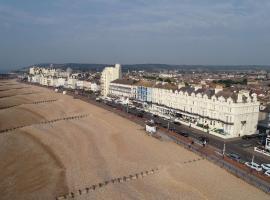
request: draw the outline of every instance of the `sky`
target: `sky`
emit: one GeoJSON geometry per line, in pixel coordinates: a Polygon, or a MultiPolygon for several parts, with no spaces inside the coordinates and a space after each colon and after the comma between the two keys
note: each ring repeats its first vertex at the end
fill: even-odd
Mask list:
{"type": "Polygon", "coordinates": [[[120,63],[124,64],[147,63],[221,65],[270,65],[270,0],[264,0],[22,0],[0,0],[0,70],[14,69],[23,66],[39,63],[67,63],[71,62],[86,63],[120,63]]]}

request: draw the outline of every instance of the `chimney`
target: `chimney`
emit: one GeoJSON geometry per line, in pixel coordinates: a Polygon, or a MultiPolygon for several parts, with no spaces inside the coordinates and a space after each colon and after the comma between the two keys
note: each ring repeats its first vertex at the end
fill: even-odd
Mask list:
{"type": "Polygon", "coordinates": [[[216,85],[215,90],[215,94],[216,94],[221,91],[223,90],[223,86],[219,85],[216,85]]]}
{"type": "Polygon", "coordinates": [[[197,91],[197,90],[202,88],[202,85],[198,84],[194,86],[195,91],[197,91]]]}
{"type": "Polygon", "coordinates": [[[251,96],[253,97],[253,101],[256,102],[257,100],[257,94],[255,93],[254,92],[251,96]]]}
{"type": "Polygon", "coordinates": [[[243,95],[239,90],[237,97],[237,103],[239,103],[243,102],[243,95]]]}

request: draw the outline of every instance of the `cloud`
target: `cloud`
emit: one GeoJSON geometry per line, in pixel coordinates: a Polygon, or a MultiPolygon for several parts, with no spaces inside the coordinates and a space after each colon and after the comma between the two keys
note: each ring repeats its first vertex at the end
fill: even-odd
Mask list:
{"type": "Polygon", "coordinates": [[[270,5],[269,1],[263,0],[208,0],[204,1],[194,0],[173,0],[169,1],[159,0],[89,0],[57,0],[53,2],[52,10],[43,10],[39,13],[33,13],[6,6],[0,6],[0,20],[11,23],[23,23],[35,25],[59,25],[63,27],[67,26],[81,28],[83,32],[88,27],[93,28],[92,32],[107,31],[126,33],[131,32],[133,33],[138,32],[167,34],[174,33],[183,33],[187,32],[192,34],[192,30],[202,29],[202,32],[220,29],[235,31],[243,29],[259,28],[269,27],[270,21],[265,19],[270,18],[270,5]]]}
{"type": "MultiPolygon", "coordinates": [[[[104,56],[109,58],[110,50],[117,46],[120,50],[114,54],[125,52],[125,56],[129,58],[135,57],[139,58],[138,50],[142,46],[148,46],[148,52],[156,52],[157,57],[176,61],[178,58],[175,52],[180,52],[182,46],[189,47],[189,55],[182,51],[187,57],[203,57],[197,49],[214,49],[213,52],[220,52],[230,54],[232,47],[227,44],[235,45],[239,51],[235,56],[239,55],[248,48],[253,48],[258,55],[254,55],[254,60],[258,61],[269,49],[270,11],[270,0],[264,0],[140,0],[49,0],[43,1],[29,0],[25,1],[15,0],[0,3],[0,37],[4,39],[0,48],[5,54],[5,48],[13,49],[27,47],[35,49],[42,47],[42,54],[57,55],[61,52],[64,58],[66,52],[79,58],[87,57],[85,52],[90,52],[97,57],[102,57],[96,53],[106,52],[104,56]],[[156,50],[165,46],[169,49],[173,45],[173,49],[166,52],[156,50]],[[134,47],[137,47],[137,52],[133,51],[134,47]]],[[[38,51],[33,51],[33,58],[36,54],[35,60],[38,60],[38,51]]],[[[270,62],[269,58],[266,56],[262,59],[270,62]]],[[[4,56],[0,60],[5,60],[9,62],[4,56]]],[[[27,52],[22,49],[23,55],[27,52]]],[[[222,63],[226,61],[219,59],[222,63]]],[[[103,62],[110,62],[110,59],[103,62]]]]}

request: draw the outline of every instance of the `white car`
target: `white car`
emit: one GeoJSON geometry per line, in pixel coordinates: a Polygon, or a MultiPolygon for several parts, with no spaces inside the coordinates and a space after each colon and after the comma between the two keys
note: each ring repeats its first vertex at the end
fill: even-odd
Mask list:
{"type": "Polygon", "coordinates": [[[266,163],[262,164],[261,163],[261,167],[265,170],[267,171],[270,170],[270,164],[264,164],[266,163]]]}
{"type": "Polygon", "coordinates": [[[264,174],[269,177],[270,177],[270,170],[267,170],[264,174]]]}
{"type": "Polygon", "coordinates": [[[258,164],[254,162],[245,162],[245,165],[251,168],[256,170],[257,171],[262,171],[262,167],[258,164]]]}

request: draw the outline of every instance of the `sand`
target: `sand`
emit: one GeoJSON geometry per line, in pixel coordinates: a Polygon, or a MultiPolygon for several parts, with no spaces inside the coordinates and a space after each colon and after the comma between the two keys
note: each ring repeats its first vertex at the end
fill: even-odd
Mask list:
{"type": "Polygon", "coordinates": [[[0,82],[0,90],[12,87],[29,87],[24,89],[4,91],[0,91],[0,97],[10,95],[9,97],[0,98],[0,130],[21,126],[25,127],[6,133],[0,133],[0,187],[1,199],[54,199],[58,196],[109,180],[113,178],[126,176],[155,168],[160,169],[154,174],[127,182],[108,185],[86,194],[74,197],[77,199],[217,199],[269,199],[268,195],[254,187],[235,177],[224,170],[171,142],[160,141],[154,138],[145,135],[142,127],[113,113],[71,97],[53,92],[47,89],[34,86],[29,86],[12,81],[8,82],[15,85],[7,85],[0,82]],[[71,120],[61,120],[54,123],[44,124],[38,123],[62,117],[89,114],[88,117],[71,120]],[[56,99],[56,101],[49,103],[31,104],[33,101],[56,99]],[[195,162],[189,163],[183,162],[195,159],[199,159],[195,162]],[[23,94],[30,91],[36,94],[23,94]],[[1,106],[6,108],[1,110],[1,106]]]}

